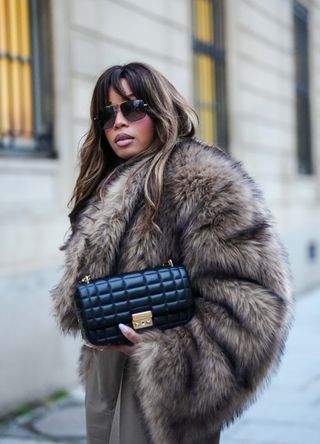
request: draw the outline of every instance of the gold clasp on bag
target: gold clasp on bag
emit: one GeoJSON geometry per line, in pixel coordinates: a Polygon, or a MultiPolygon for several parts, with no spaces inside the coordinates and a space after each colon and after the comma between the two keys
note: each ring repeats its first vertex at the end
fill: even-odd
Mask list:
{"type": "Polygon", "coordinates": [[[136,330],[141,329],[152,326],[153,324],[152,316],[152,312],[150,311],[146,311],[140,313],[132,314],[132,324],[134,329],[136,330]]]}
{"type": "Polygon", "coordinates": [[[91,276],[90,275],[86,275],[80,282],[82,283],[89,284],[91,280],[91,276]]]}

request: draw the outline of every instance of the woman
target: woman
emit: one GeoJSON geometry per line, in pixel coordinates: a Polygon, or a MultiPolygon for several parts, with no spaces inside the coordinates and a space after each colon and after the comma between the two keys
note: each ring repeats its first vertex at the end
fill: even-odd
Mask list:
{"type": "Polygon", "coordinates": [[[91,125],[80,155],[80,172],[73,194],[73,208],[70,214],[72,233],[65,246],[66,252],[65,274],[53,292],[56,313],[63,332],[79,332],[72,296],[80,279],[88,273],[94,278],[159,266],[170,259],[187,267],[196,300],[195,315],[187,325],[164,331],[154,330],[138,334],[128,326],[120,325],[122,332],[131,342],[132,346],[117,345],[99,348],[86,343],[82,348],[79,370],[86,386],[86,409],[88,444],[137,444],[209,444],[219,443],[219,431],[246,408],[279,362],[291,317],[291,292],[285,253],[273,230],[270,215],[254,182],[229,155],[194,138],[196,114],[171,84],[152,67],[139,63],[110,67],[100,76],[94,89],[91,105],[91,125]]]}

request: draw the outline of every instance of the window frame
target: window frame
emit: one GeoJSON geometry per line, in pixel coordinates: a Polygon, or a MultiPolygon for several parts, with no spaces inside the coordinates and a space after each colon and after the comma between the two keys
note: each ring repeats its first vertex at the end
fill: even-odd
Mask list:
{"type": "Polygon", "coordinates": [[[294,1],[293,6],[294,51],[295,69],[296,128],[296,148],[298,168],[299,173],[305,175],[313,175],[314,169],[312,155],[312,138],[311,115],[310,82],[310,38],[309,11],[304,5],[297,1],[294,1]]]}
{"type": "MultiPolygon", "coordinates": [[[[213,41],[207,42],[202,41],[196,36],[197,27],[195,22],[196,18],[196,0],[192,1],[193,30],[192,43],[193,54],[197,56],[202,55],[208,56],[213,60],[215,69],[215,98],[211,101],[213,104],[213,110],[216,114],[216,140],[214,143],[226,150],[228,149],[229,138],[228,135],[227,98],[226,68],[225,29],[225,17],[224,4],[222,0],[209,0],[212,5],[213,41]]],[[[197,94],[197,89],[199,81],[197,71],[194,67],[194,101],[196,109],[200,110],[203,106],[197,94]]]]}
{"type": "MultiPolygon", "coordinates": [[[[32,127],[33,137],[28,141],[18,137],[13,136],[4,136],[5,140],[4,143],[0,134],[0,157],[4,158],[8,157],[49,158],[57,158],[54,147],[53,132],[53,84],[52,71],[53,67],[52,60],[50,10],[51,4],[51,0],[28,0],[29,12],[30,41],[31,53],[30,57],[31,61],[32,95],[32,117],[33,123],[32,127]]],[[[8,58],[12,57],[8,54],[8,58]]]]}

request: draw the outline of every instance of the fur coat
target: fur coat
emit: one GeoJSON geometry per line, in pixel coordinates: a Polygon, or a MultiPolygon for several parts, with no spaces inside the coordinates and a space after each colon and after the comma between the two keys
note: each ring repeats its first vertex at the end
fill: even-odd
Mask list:
{"type": "MultiPolygon", "coordinates": [[[[161,228],[162,234],[146,224],[146,210],[143,197],[143,184],[148,164],[141,167],[142,159],[121,164],[101,200],[93,197],[78,218],[76,228],[65,246],[66,254],[65,270],[62,279],[53,291],[55,313],[64,332],[79,331],[73,301],[73,294],[80,278],[89,273],[94,278],[161,265],[170,259],[183,263],[187,268],[196,299],[196,310],[193,318],[187,325],[162,332],[153,330],[143,333],[144,340],[130,359],[135,385],[145,424],[154,444],[198,443],[204,442],[240,414],[252,401],[278,364],[283,350],[291,318],[291,290],[286,255],[274,231],[272,220],[257,186],[238,163],[227,154],[196,139],[179,140],[165,168],[163,193],[157,223],[161,228]]],[[[81,376],[85,380],[93,350],[84,347],[81,358],[81,376]]]]}

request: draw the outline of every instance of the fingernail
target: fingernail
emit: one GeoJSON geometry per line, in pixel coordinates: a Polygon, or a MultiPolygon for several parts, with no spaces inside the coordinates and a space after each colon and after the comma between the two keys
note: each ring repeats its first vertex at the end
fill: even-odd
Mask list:
{"type": "Polygon", "coordinates": [[[124,332],[124,334],[129,332],[130,330],[130,328],[124,324],[120,323],[119,326],[120,329],[123,334],[124,332]]]}

